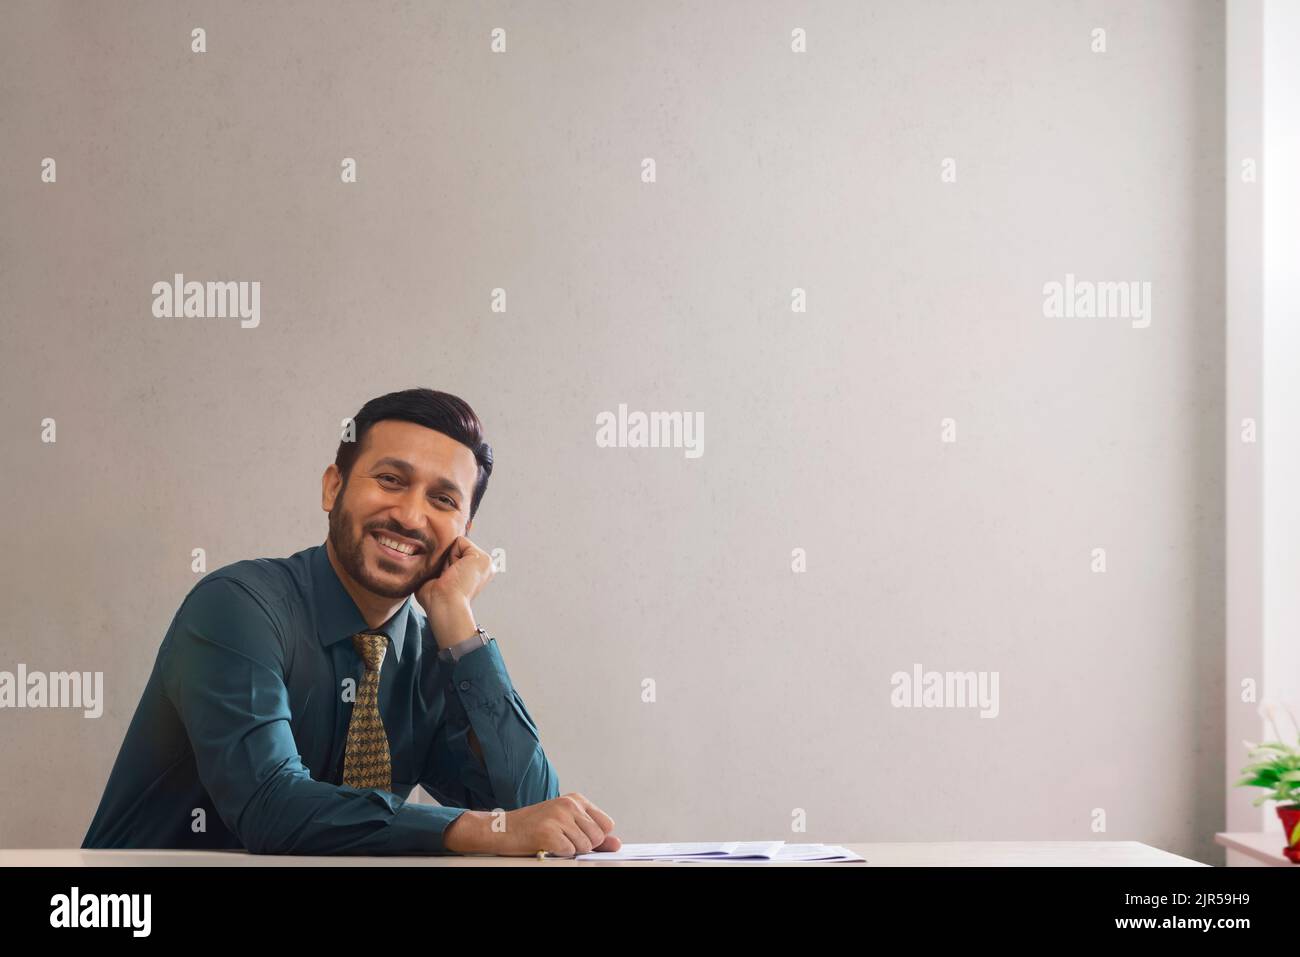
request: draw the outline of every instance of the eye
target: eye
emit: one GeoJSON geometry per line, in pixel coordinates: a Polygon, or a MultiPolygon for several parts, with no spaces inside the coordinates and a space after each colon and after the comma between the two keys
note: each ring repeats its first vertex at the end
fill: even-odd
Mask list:
{"type": "Polygon", "coordinates": [[[456,502],[448,496],[444,495],[440,497],[440,501],[446,502],[450,507],[454,508],[458,507],[457,506],[456,502]]]}
{"type": "Polygon", "coordinates": [[[390,479],[395,482],[401,481],[395,476],[390,473],[386,473],[377,477],[380,481],[390,479]]]}

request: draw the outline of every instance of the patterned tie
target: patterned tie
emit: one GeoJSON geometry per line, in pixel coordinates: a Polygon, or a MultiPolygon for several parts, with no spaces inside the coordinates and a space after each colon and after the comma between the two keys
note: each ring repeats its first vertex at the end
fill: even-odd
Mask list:
{"type": "Polygon", "coordinates": [[[363,632],[352,636],[352,642],[364,664],[366,671],[354,702],[346,739],[343,784],[357,788],[377,788],[391,791],[391,770],[389,744],[378,706],[378,691],[381,666],[387,646],[387,635],[363,632]]]}

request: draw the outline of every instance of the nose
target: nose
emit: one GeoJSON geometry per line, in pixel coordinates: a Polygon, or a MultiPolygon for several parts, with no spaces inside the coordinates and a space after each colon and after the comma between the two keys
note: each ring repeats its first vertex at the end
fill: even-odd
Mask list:
{"type": "Polygon", "coordinates": [[[411,488],[396,501],[389,511],[389,518],[408,534],[427,544],[430,540],[425,527],[424,499],[418,489],[411,488]]]}

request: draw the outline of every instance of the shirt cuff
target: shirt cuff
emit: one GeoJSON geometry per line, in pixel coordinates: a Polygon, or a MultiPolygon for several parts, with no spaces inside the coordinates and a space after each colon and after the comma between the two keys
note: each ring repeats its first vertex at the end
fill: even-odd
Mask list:
{"type": "Polygon", "coordinates": [[[402,806],[389,822],[387,829],[389,838],[384,853],[395,854],[451,854],[460,853],[445,849],[444,836],[447,829],[467,808],[413,804],[408,802],[402,806]]]}
{"type": "Polygon", "coordinates": [[[495,638],[490,637],[487,645],[466,655],[454,663],[450,663],[447,678],[449,690],[456,689],[462,692],[477,691],[489,694],[513,692],[513,686],[495,638]]]}

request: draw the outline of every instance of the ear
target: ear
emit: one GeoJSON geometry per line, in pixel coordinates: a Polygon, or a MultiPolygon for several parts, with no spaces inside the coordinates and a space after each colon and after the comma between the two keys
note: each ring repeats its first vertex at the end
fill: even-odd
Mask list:
{"type": "Polygon", "coordinates": [[[336,465],[331,463],[326,469],[322,477],[322,509],[327,512],[332,510],[342,484],[342,477],[336,465]]]}
{"type": "Polygon", "coordinates": [[[467,521],[464,532],[463,534],[467,537],[472,528],[473,518],[467,521]]]}

